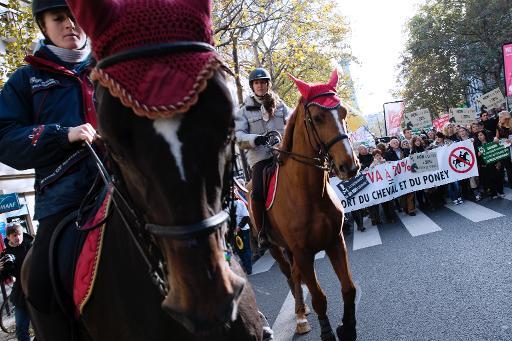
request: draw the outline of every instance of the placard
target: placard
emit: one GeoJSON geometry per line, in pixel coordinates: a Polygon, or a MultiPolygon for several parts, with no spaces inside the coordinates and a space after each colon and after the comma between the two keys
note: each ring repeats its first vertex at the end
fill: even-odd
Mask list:
{"type": "Polygon", "coordinates": [[[476,120],[476,110],[473,108],[450,108],[449,111],[450,122],[455,123],[462,126],[470,125],[470,124],[475,122],[476,120]]]}
{"type": "Polygon", "coordinates": [[[493,90],[476,99],[476,101],[480,106],[484,105],[488,111],[489,110],[495,108],[500,108],[505,107],[505,99],[499,88],[497,88],[493,90]]]}
{"type": "Polygon", "coordinates": [[[404,120],[406,128],[411,129],[427,129],[432,127],[432,119],[430,113],[428,109],[421,109],[415,111],[409,112],[404,114],[404,120]]]}
{"type": "Polygon", "coordinates": [[[414,173],[418,173],[430,171],[437,171],[439,168],[437,157],[437,153],[435,151],[427,151],[420,153],[410,155],[411,163],[411,171],[414,173]]]}

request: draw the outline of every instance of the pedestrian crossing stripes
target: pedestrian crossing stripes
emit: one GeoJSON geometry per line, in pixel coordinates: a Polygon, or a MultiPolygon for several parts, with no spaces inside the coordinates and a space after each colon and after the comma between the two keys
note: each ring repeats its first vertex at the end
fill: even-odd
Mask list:
{"type": "MultiPolygon", "coordinates": [[[[441,227],[426,214],[420,210],[416,210],[416,216],[412,216],[402,213],[398,213],[398,217],[401,223],[412,237],[415,237],[431,233],[442,231],[441,227]]],[[[460,205],[447,204],[445,207],[471,221],[476,223],[496,218],[503,217],[504,215],[480,204],[470,201],[465,201],[460,205]]],[[[352,250],[359,250],[383,244],[378,226],[372,226],[369,218],[365,217],[363,222],[366,229],[363,233],[354,228],[353,237],[352,250]]],[[[253,265],[253,271],[252,275],[263,273],[270,270],[276,261],[271,256],[268,252],[253,265]]],[[[504,188],[506,201],[512,201],[512,189],[504,188]]],[[[321,251],[315,257],[315,259],[321,259],[325,257],[325,252],[321,251]]]]}
{"type": "Polygon", "coordinates": [[[483,206],[470,201],[464,201],[464,203],[460,205],[455,205],[451,203],[444,206],[457,213],[474,222],[479,222],[500,217],[504,216],[499,213],[487,208],[483,206]]]}

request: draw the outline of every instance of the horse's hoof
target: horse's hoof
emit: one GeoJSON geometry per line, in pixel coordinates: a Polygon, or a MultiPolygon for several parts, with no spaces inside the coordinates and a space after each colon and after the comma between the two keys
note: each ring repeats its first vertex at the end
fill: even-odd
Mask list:
{"type": "Polygon", "coordinates": [[[330,331],[326,333],[321,334],[321,341],[336,341],[336,338],[334,334],[331,329],[331,331],[330,331]]]}
{"type": "Polygon", "coordinates": [[[310,314],[311,312],[311,311],[308,305],[306,303],[305,305],[305,314],[306,316],[310,314]]]}
{"type": "Polygon", "coordinates": [[[357,334],[355,326],[355,322],[354,324],[347,324],[341,325],[337,327],[336,331],[339,341],[355,341],[357,338],[357,334]]]}
{"type": "Polygon", "coordinates": [[[308,321],[304,321],[306,322],[298,322],[296,326],[296,333],[300,335],[305,334],[311,331],[311,327],[308,321]]]}

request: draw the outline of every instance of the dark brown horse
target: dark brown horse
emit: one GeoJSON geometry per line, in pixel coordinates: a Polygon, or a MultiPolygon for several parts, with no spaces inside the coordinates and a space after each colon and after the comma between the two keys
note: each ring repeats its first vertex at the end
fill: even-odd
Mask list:
{"type": "MultiPolygon", "coordinates": [[[[133,51],[127,48],[123,57],[105,63],[100,60],[95,72],[99,133],[106,146],[114,175],[113,209],[105,225],[100,258],[94,290],[73,328],[80,340],[262,340],[262,323],[253,292],[237,262],[226,257],[225,229],[226,216],[222,206],[223,196],[229,192],[231,163],[231,141],[233,137],[235,102],[226,71],[213,52],[212,63],[192,96],[176,109],[155,110],[137,102],[137,106],[105,80],[104,68],[115,66],[122,71],[127,62],[145,63],[146,58],[155,63],[155,55],[166,59],[169,55],[190,51],[211,54],[213,49],[203,41],[189,41],[183,42],[170,40],[155,46],[154,41],[133,51]],[[137,54],[144,49],[145,55],[137,54]]],[[[133,3],[152,15],[158,7],[159,12],[202,11],[197,20],[184,26],[197,31],[198,26],[209,14],[209,0],[148,2],[140,1],[77,1],[68,2],[97,49],[113,21],[109,9],[115,8],[114,14],[121,13],[118,6],[133,3]],[[99,35],[93,30],[100,26],[104,31],[99,35]]],[[[33,310],[33,320],[39,340],[70,341],[68,326],[55,324],[33,310]]],[[[144,28],[138,26],[119,31],[120,37],[114,35],[111,39],[124,39],[144,28]]],[[[30,280],[30,258],[24,265],[23,281],[30,280]]],[[[98,50],[94,50],[99,60],[111,56],[98,50]]],[[[119,17],[116,28],[123,27],[124,17],[119,17]]],[[[155,24],[151,16],[142,17],[148,19],[147,25],[155,24]]],[[[156,91],[166,88],[166,83],[159,83],[156,91]]],[[[161,36],[162,26],[156,25],[161,36]]],[[[177,64],[168,64],[169,70],[177,64]]],[[[127,75],[131,76],[133,70],[128,70],[127,75]]],[[[131,18],[124,23],[129,26],[131,18]]],[[[168,31],[173,34],[172,26],[168,31]]]]}
{"type": "Polygon", "coordinates": [[[333,171],[341,178],[346,179],[355,175],[360,167],[347,136],[345,120],[348,111],[341,106],[335,90],[338,78],[335,70],[328,84],[309,85],[297,79],[294,79],[302,95],[298,105],[287,125],[282,146],[281,159],[283,163],[280,167],[278,177],[278,189],[272,206],[266,215],[269,237],[274,246],[270,250],[287,279],[296,300],[297,333],[305,333],[311,330],[306,317],[306,309],[302,293],[301,282],[306,284],[312,297],[312,304],[320,322],[322,340],[335,340],[326,312],[327,300],[317,280],[314,268],[314,257],[317,252],[325,250],[341,283],[344,306],[343,325],[337,329],[338,336],[343,341],[356,339],[355,301],[356,289],[351,278],[346,248],[342,232],[342,226],[344,217],[341,203],[328,181],[328,171],[333,171]],[[283,249],[288,257],[284,258],[283,249]]]}

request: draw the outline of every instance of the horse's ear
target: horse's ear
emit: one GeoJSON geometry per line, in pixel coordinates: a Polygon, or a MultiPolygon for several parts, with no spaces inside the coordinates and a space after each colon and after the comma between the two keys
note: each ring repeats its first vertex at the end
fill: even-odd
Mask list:
{"type": "Polygon", "coordinates": [[[211,12],[211,0],[186,0],[187,5],[191,6],[195,8],[199,11],[202,12],[207,15],[210,16],[211,12]]]}
{"type": "Polygon", "coordinates": [[[287,75],[293,80],[302,96],[302,97],[307,99],[309,94],[310,88],[311,88],[309,84],[306,83],[301,80],[296,78],[290,74],[287,75]]]}
{"type": "Polygon", "coordinates": [[[332,86],[335,89],[338,83],[338,73],[336,67],[331,74],[330,81],[329,79],[328,85],[332,86]]]}
{"type": "Polygon", "coordinates": [[[112,20],[112,16],[116,13],[119,6],[119,0],[66,0],[67,3],[71,11],[77,20],[79,25],[90,38],[94,38],[101,34],[107,23],[108,23],[112,20]],[[101,12],[101,16],[97,15],[101,12]]]}

